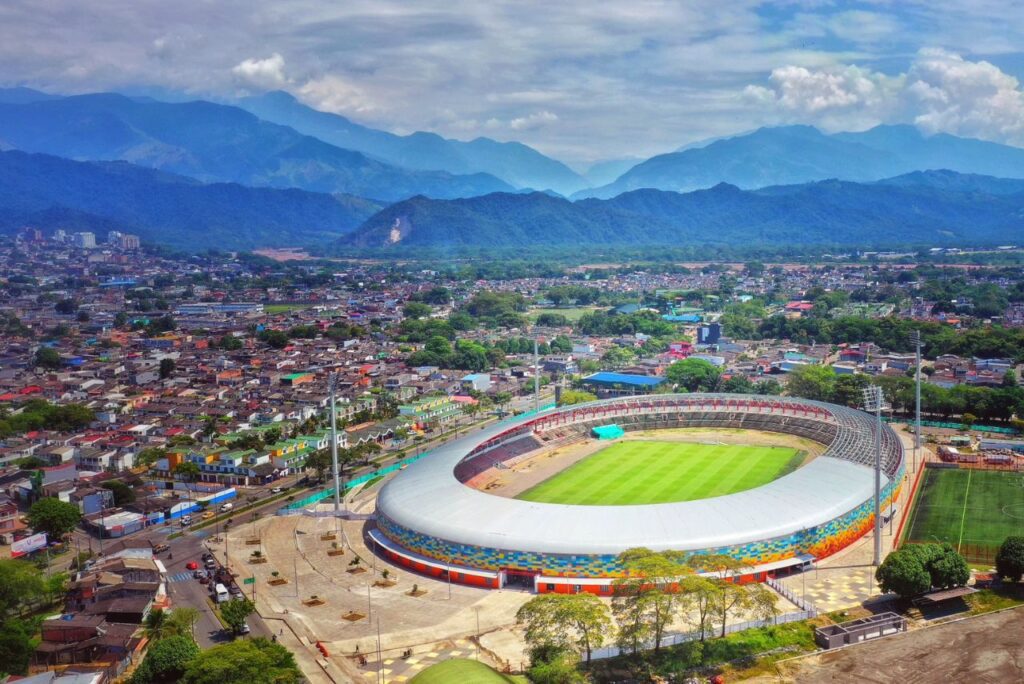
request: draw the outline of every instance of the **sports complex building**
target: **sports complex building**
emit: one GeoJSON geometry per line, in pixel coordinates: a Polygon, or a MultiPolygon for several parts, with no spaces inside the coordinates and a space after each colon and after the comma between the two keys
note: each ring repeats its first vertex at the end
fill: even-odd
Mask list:
{"type": "MultiPolygon", "coordinates": [[[[728,553],[749,567],[742,578],[760,580],[771,574],[833,554],[869,532],[874,522],[875,417],[851,408],[794,398],[717,394],[667,394],[615,398],[552,410],[486,428],[447,444],[409,466],[383,487],[377,499],[376,527],[368,532],[378,552],[413,570],[456,582],[496,588],[512,584],[532,586],[536,591],[611,593],[613,580],[625,574],[616,556],[634,546],[699,554],[728,553]],[[645,436],[682,428],[701,429],[703,435],[717,431],[734,439],[748,431],[796,438],[817,446],[816,456],[765,484],[722,496],[639,505],[573,505],[537,502],[495,494],[484,484],[548,458],[589,444],[592,449],[642,432],[645,436]]],[[[882,428],[882,510],[898,495],[904,474],[904,451],[898,436],[886,424],[882,428]]]]}

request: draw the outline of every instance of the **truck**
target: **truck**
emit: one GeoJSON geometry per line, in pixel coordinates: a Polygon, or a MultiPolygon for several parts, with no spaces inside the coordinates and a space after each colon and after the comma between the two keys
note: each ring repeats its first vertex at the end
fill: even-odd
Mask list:
{"type": "Polygon", "coordinates": [[[233,508],[233,504],[229,502],[222,505],[219,509],[221,513],[225,513],[231,511],[233,508]]]}
{"type": "Polygon", "coordinates": [[[216,603],[222,603],[227,602],[230,598],[230,594],[225,585],[221,583],[216,583],[214,591],[216,603]]]}

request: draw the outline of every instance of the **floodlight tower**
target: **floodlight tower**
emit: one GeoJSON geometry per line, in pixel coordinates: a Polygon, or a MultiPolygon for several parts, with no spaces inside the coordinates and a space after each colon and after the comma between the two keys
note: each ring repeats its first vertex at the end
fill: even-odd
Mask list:
{"type": "Polygon", "coordinates": [[[332,464],[334,483],[334,515],[337,520],[340,516],[340,481],[337,446],[336,407],[336,373],[331,371],[328,378],[330,409],[331,439],[331,448],[332,464]]]}
{"type": "Polygon", "coordinates": [[[915,330],[910,333],[909,338],[911,343],[915,348],[915,425],[914,448],[914,461],[913,468],[916,470],[920,457],[921,443],[921,362],[922,342],[920,330],[915,330]]]}
{"type": "Polygon", "coordinates": [[[863,389],[863,403],[865,411],[874,412],[876,416],[875,439],[874,507],[874,552],[873,565],[878,566],[881,562],[881,505],[880,501],[881,491],[881,442],[882,424],[881,415],[883,410],[888,408],[883,395],[881,387],[873,384],[863,389]]]}
{"type": "Polygon", "coordinates": [[[539,399],[540,377],[540,372],[538,346],[538,338],[534,337],[533,341],[534,345],[534,411],[535,413],[539,412],[539,399]]]}

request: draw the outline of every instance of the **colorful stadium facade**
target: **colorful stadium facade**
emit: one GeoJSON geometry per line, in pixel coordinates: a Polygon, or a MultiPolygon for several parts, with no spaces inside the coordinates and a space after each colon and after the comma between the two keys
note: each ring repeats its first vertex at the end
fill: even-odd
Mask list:
{"type": "MultiPolygon", "coordinates": [[[[415,570],[454,581],[491,587],[527,581],[538,591],[587,591],[610,594],[612,581],[624,573],[617,554],[637,546],[696,554],[725,553],[749,566],[748,576],[758,579],[783,568],[832,555],[867,533],[874,523],[874,419],[867,414],[845,407],[799,399],[738,395],[691,394],[623,397],[560,409],[488,429],[449,444],[411,466],[384,487],[378,498],[376,528],[369,533],[381,553],[415,570]],[[574,506],[528,502],[488,494],[471,486],[482,472],[515,464],[542,449],[584,440],[594,428],[612,423],[628,431],[683,427],[759,429],[797,435],[825,445],[822,454],[794,472],[756,489],[704,500],[637,506],[574,506]]],[[[897,435],[885,424],[882,433],[882,510],[897,497],[904,478],[904,450],[897,435]]]]}

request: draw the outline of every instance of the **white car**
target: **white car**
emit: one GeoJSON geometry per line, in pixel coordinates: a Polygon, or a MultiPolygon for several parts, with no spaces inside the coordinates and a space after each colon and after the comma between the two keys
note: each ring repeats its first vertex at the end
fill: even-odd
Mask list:
{"type": "Polygon", "coordinates": [[[274,487],[271,491],[272,494],[278,494],[282,492],[283,491],[281,487],[274,487]]]}

